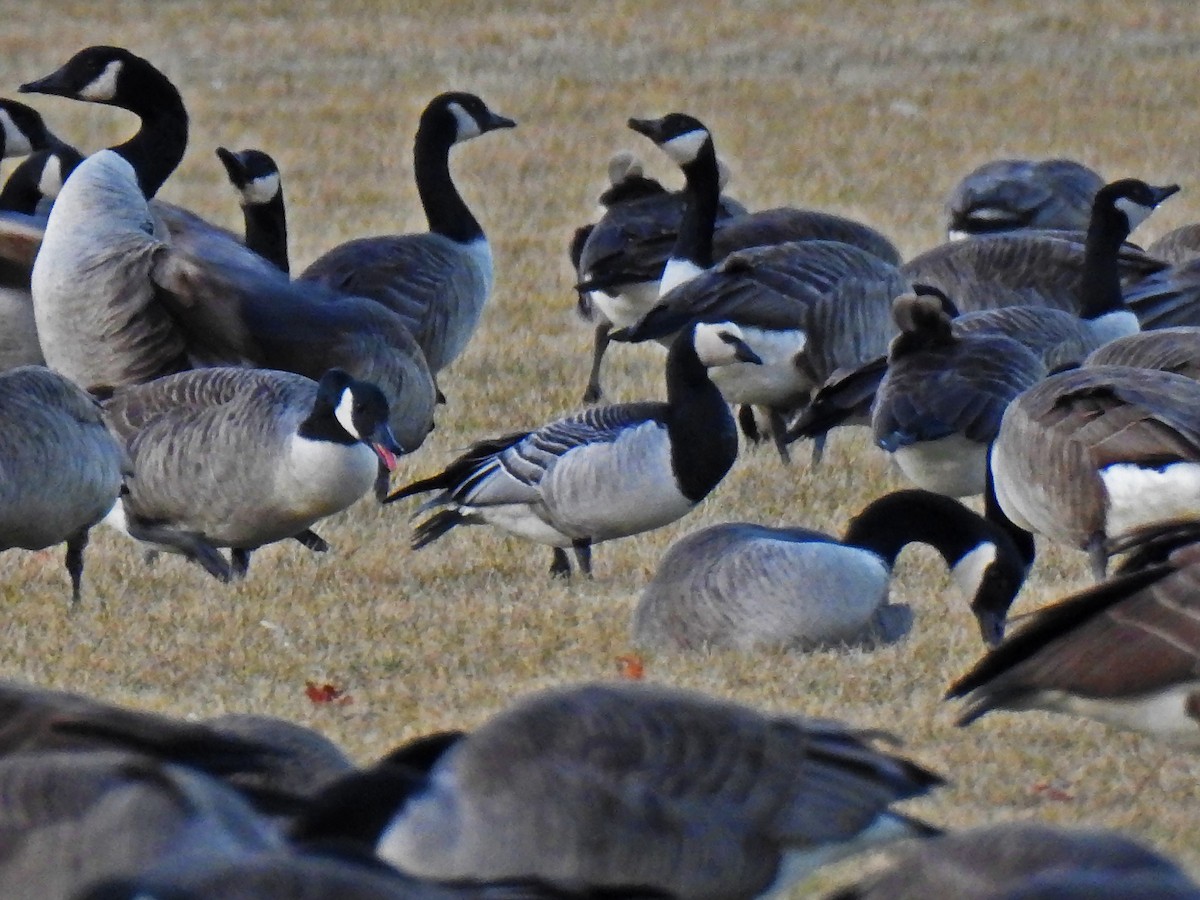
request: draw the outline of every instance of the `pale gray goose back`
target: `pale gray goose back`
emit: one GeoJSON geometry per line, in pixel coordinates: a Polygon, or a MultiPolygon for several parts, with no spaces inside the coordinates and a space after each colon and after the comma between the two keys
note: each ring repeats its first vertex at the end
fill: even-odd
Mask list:
{"type": "Polygon", "coordinates": [[[451,92],[433,98],[422,113],[414,147],[416,183],[430,228],[427,233],[356,239],[329,250],[300,274],[299,279],[320,284],[342,293],[372,298],[399,315],[416,339],[434,375],[461,354],[480,319],[493,285],[492,251],[483,231],[451,180],[447,156],[454,145],[494,130],[515,127],[515,122],[490,110],[475,94],[451,92]]]}
{"type": "Polygon", "coordinates": [[[1127,836],[1111,831],[1068,829],[1032,822],[1014,822],[976,827],[914,844],[897,853],[884,869],[827,896],[825,900],[929,900],[936,897],[958,900],[1034,900],[1092,900],[1099,897],[1114,900],[1198,900],[1200,891],[1177,864],[1127,836]]]}
{"type": "Polygon", "coordinates": [[[216,368],[191,371],[118,390],[104,405],[105,420],[129,450],[135,472],[108,521],[133,537],[185,555],[222,580],[245,573],[252,549],[293,536],[308,546],[324,544],[308,530],[316,521],[347,508],[374,485],[379,459],[393,469],[399,448],[390,432],[386,397],[374,386],[332,369],[318,382],[290,373],[257,369],[216,368]],[[215,548],[233,548],[233,570],[215,548]]]}
{"type": "Polygon", "coordinates": [[[96,402],[64,377],[41,366],[27,366],[0,373],[0,550],[15,548],[38,550],[66,541],[66,566],[71,579],[73,601],[79,602],[84,552],[90,528],[108,514],[119,494],[126,462],[121,447],[106,430],[96,402]]]}
{"type": "Polygon", "coordinates": [[[893,639],[906,630],[911,614],[906,608],[887,605],[891,570],[900,552],[908,543],[929,543],[943,556],[957,585],[969,601],[985,642],[995,645],[1002,636],[1007,611],[1024,580],[1025,564],[1010,538],[995,525],[953,500],[923,491],[909,490],[892,493],[869,504],[851,521],[842,540],[803,528],[775,528],[749,523],[725,523],[688,534],[670,547],[643,593],[634,614],[632,632],[637,643],[650,648],[720,646],[754,649],[766,646],[803,648],[893,639]]]}
{"type": "MultiPolygon", "coordinates": [[[[371,806],[393,812],[359,838],[371,843],[380,858],[416,876],[440,880],[533,878],[555,885],[596,890],[633,885],[672,896],[698,898],[751,898],[788,886],[820,865],[885,840],[931,833],[929,828],[890,810],[893,803],[925,793],[940,783],[939,777],[910,761],[872,746],[876,735],[835,722],[788,715],[767,715],[734,703],[662,686],[612,683],[562,687],[523,699],[457,741],[446,741],[427,773],[386,761],[362,774],[358,797],[372,796],[371,806]]],[[[363,805],[345,802],[356,794],[342,791],[340,812],[334,795],[298,832],[309,837],[336,836],[340,814],[352,820],[363,805]]]]}
{"type": "Polygon", "coordinates": [[[1031,160],[1025,159],[1000,159],[985,163],[966,175],[952,190],[945,207],[948,237],[952,240],[974,236],[1027,229],[1086,230],[1094,196],[1104,183],[1100,175],[1080,163],[1066,159],[1031,160]]]}
{"type": "Polygon", "coordinates": [[[677,337],[668,354],[666,366],[667,402],[645,402],[595,407],[526,432],[517,432],[478,442],[440,473],[400,488],[387,501],[436,491],[422,509],[443,507],[415,528],[413,547],[424,547],[460,524],[488,524],[529,540],[554,547],[551,574],[568,575],[571,567],[563,548],[572,547],[584,574],[591,574],[590,547],[594,543],[658,528],[681,517],[701,502],[728,472],[737,456],[737,433],[730,411],[711,379],[709,369],[755,359],[734,329],[694,324],[677,337]]]}

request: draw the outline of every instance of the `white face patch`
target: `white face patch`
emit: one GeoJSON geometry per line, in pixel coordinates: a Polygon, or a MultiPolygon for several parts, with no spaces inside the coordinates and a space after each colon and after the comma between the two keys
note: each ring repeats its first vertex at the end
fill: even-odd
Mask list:
{"type": "Polygon", "coordinates": [[[951,577],[962,593],[969,599],[975,596],[990,565],[995,561],[997,552],[996,545],[988,541],[980,544],[963,556],[951,569],[951,577]]]}
{"type": "Polygon", "coordinates": [[[447,107],[456,120],[457,125],[455,142],[463,142],[482,135],[482,131],[477,121],[457,102],[450,102],[447,107]]]}
{"type": "Polygon", "coordinates": [[[280,177],[278,173],[273,173],[253,179],[241,189],[242,205],[258,205],[270,202],[278,193],[280,189],[280,177]]]}
{"type": "Polygon", "coordinates": [[[1114,206],[1126,215],[1129,222],[1129,228],[1132,233],[1153,211],[1154,207],[1145,206],[1128,198],[1122,197],[1114,201],[1114,206]]]}
{"type": "Polygon", "coordinates": [[[732,323],[701,323],[696,325],[693,340],[697,355],[703,364],[708,367],[726,365],[737,362],[735,346],[724,339],[721,335],[728,335],[741,340],[743,336],[739,327],[732,323]]]}
{"type": "Polygon", "coordinates": [[[78,99],[94,102],[111,101],[116,95],[117,85],[124,63],[120,60],[112,60],[105,67],[101,74],[77,93],[78,99]]]}
{"type": "Polygon", "coordinates": [[[47,159],[38,182],[38,189],[42,196],[52,199],[57,197],[63,186],[61,160],[55,153],[47,157],[47,159]]]}
{"type": "Polygon", "coordinates": [[[346,432],[357,439],[362,440],[362,436],[358,433],[353,420],[353,414],[354,398],[352,389],[348,387],[344,389],[335,410],[335,416],[346,432]]]}
{"type": "Polygon", "coordinates": [[[4,158],[11,158],[29,155],[33,150],[31,142],[28,137],[16,124],[7,110],[0,109],[0,127],[3,131],[5,140],[4,149],[4,158]]]}
{"type": "Polygon", "coordinates": [[[709,133],[701,128],[677,136],[661,144],[661,148],[676,164],[683,166],[694,160],[709,137],[709,133]]]}

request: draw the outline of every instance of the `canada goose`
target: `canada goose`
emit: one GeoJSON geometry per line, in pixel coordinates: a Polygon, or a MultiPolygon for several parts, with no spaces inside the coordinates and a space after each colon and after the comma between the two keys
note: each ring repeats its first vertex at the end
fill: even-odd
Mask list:
{"type": "Polygon", "coordinates": [[[1105,182],[1096,172],[1076,161],[1064,159],[1033,160],[1019,159],[1000,159],[985,163],[966,175],[955,187],[946,202],[947,232],[950,240],[1024,229],[1086,230],[1094,196],[1105,182]]]}
{"type": "Polygon", "coordinates": [[[1191,259],[1150,274],[1128,289],[1126,297],[1129,306],[1139,318],[1143,329],[1154,330],[1176,326],[1200,326],[1200,259],[1191,259]]]}
{"type": "Polygon", "coordinates": [[[41,366],[24,366],[0,374],[0,516],[0,551],[18,547],[35,551],[66,541],[66,567],[72,582],[72,602],[79,602],[83,567],[83,554],[90,528],[103,519],[118,497],[126,462],[122,449],[105,428],[95,401],[64,377],[41,366]]]}
{"type": "Polygon", "coordinates": [[[984,641],[993,646],[1002,638],[1006,613],[1025,578],[1025,562],[1006,532],[955,501],[927,491],[903,490],[882,497],[864,508],[850,523],[842,540],[800,527],[775,528],[749,523],[726,523],[695,531],[671,545],[634,612],[633,635],[639,644],[656,648],[664,642],[677,647],[709,645],[753,648],[765,645],[809,647],[897,636],[901,609],[887,605],[890,572],[900,551],[909,543],[929,543],[943,555],[957,584],[970,601],[984,641]]]}
{"type": "Polygon", "coordinates": [[[571,567],[563,547],[571,547],[584,574],[591,575],[590,548],[595,543],[644,532],[671,523],[693,509],[723,478],[737,458],[737,434],[731,413],[709,376],[709,368],[757,359],[734,328],[695,324],[679,334],[669,351],[666,366],[667,402],[644,402],[594,407],[531,430],[477,442],[439,474],[411,483],[391,495],[385,502],[434,491],[439,492],[420,509],[443,507],[415,528],[413,548],[425,547],[459,524],[487,524],[554,549],[551,574],[569,576],[571,567]]]}
{"type": "Polygon", "coordinates": [[[75,148],[64,145],[56,148],[38,151],[23,159],[6,180],[0,192],[0,210],[13,211],[30,215],[37,214],[43,202],[57,197],[66,179],[84,158],[75,148]]]}
{"type": "Polygon", "coordinates": [[[1200,494],[1196,490],[1200,463],[1200,382],[1170,372],[1114,366],[1090,366],[1050,376],[1009,404],[993,447],[990,464],[998,506],[1009,521],[1021,528],[1088,551],[1095,574],[1102,576],[1111,547],[1144,529],[1200,518],[1200,494]]]}
{"type": "Polygon", "coordinates": [[[480,98],[470,93],[452,92],[439,95],[428,103],[419,122],[414,148],[416,184],[430,228],[427,233],[355,239],[327,251],[298,276],[300,280],[319,283],[340,292],[374,299],[401,317],[421,347],[430,368],[435,375],[461,354],[478,323],[493,285],[492,252],[483,231],[462,198],[449,175],[448,156],[453,146],[494,130],[515,127],[516,122],[492,111],[480,98]]]}
{"type": "Polygon", "coordinates": [[[871,746],[878,735],[826,720],[764,715],[743,705],[643,682],[561,687],[525,698],[462,738],[445,740],[428,773],[386,761],[333,788],[302,817],[291,835],[304,840],[337,837],[348,827],[383,860],[410,874],[439,881],[533,879],[574,888],[636,885],[671,897],[751,899],[795,882],[819,866],[886,840],[933,833],[933,829],[890,810],[891,803],[923,794],[942,782],[937,775],[903,758],[871,746]]]}
{"type": "Polygon", "coordinates": [[[76,752],[51,751],[0,758],[0,788],[6,800],[0,812],[0,834],[4,835],[5,852],[0,862],[0,895],[13,898],[68,898],[96,879],[138,873],[164,857],[202,859],[210,864],[242,855],[283,850],[285,840],[232,789],[198,771],[138,755],[109,751],[76,752]]]}
{"type": "Polygon", "coordinates": [[[1147,253],[1151,256],[1162,260],[1173,266],[1181,266],[1200,258],[1200,223],[1191,223],[1172,230],[1154,241],[1147,248],[1147,253]]]}
{"type": "Polygon", "coordinates": [[[251,249],[286,273],[290,272],[286,222],[286,211],[279,168],[271,156],[257,149],[233,151],[220,147],[215,152],[225,168],[231,183],[238,192],[243,210],[245,226],[245,244],[251,249]]]}
{"type": "Polygon", "coordinates": [[[67,146],[47,128],[41,115],[34,109],[25,104],[13,100],[0,98],[0,159],[18,158],[43,151],[67,146]]]}
{"type": "Polygon", "coordinates": [[[713,211],[717,192],[715,153],[709,131],[693,117],[677,113],[655,120],[630,120],[630,127],[650,138],[684,169],[690,202],[679,228],[679,240],[662,274],[660,302],[636,323],[611,335],[617,340],[665,339],[692,321],[736,326],[763,363],[758,367],[733,366],[712,375],[728,402],[763,407],[769,411],[769,429],[783,460],[788,461],[783,441],[783,414],[801,404],[826,366],[856,364],[882,350],[892,329],[882,318],[894,296],[907,287],[895,266],[860,248],[836,241],[799,241],[733,252],[713,268],[713,211]]]}
{"type": "Polygon", "coordinates": [[[1045,900],[1138,900],[1198,900],[1200,891],[1177,864],[1119,832],[1061,828],[1034,822],[1009,822],[973,828],[912,844],[897,853],[889,865],[860,882],[832,893],[825,900],[929,900],[934,897],[958,900],[1011,900],[1041,898],[1045,900]]]}
{"type": "Polygon", "coordinates": [[[1117,339],[1097,349],[1086,357],[1084,364],[1089,366],[1114,365],[1165,370],[1200,381],[1200,326],[1179,326],[1140,332],[1117,339]]]}
{"type": "Polygon", "coordinates": [[[391,470],[401,449],[389,429],[387,400],[376,386],[355,380],[340,370],[330,370],[318,384],[304,377],[277,371],[220,367],[186,372],[118,390],[104,403],[105,422],[127,447],[135,473],[107,521],[132,537],[184,554],[221,580],[246,574],[251,550],[292,536],[309,546],[322,544],[308,529],[316,521],[349,507],[374,484],[378,458],[391,470]],[[215,548],[232,547],[232,569],[215,548]]]}
{"type": "Polygon", "coordinates": [[[958,722],[965,726],[991,711],[1037,709],[1085,716],[1120,728],[1142,732],[1194,750],[1200,748],[1200,679],[1200,642],[1196,624],[1200,617],[1200,538],[1194,522],[1146,547],[1135,547],[1135,556],[1108,580],[1038,611],[948,689],[947,697],[965,698],[966,706],[958,722]]]}

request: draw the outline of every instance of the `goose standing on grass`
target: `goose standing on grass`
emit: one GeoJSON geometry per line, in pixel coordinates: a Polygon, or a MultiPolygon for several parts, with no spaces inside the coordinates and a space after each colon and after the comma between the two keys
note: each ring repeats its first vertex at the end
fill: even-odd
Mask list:
{"type": "Polygon", "coordinates": [[[442,881],[535,879],[559,886],[598,889],[638,886],[653,894],[704,900],[751,898],[786,888],[821,865],[889,840],[937,833],[932,828],[891,810],[891,804],[926,793],[941,783],[939,776],[904,758],[872,746],[877,735],[831,721],[760,713],[747,707],[685,691],[646,684],[592,684],[556,689],[525,698],[462,738],[441,740],[442,752],[420,771],[387,760],[333,788],[299,823],[292,836],[307,840],[343,837],[350,829],[385,861],[412,875],[442,881]]]}
{"type": "Polygon", "coordinates": [[[15,548],[38,550],[66,541],[66,567],[71,578],[73,602],[79,602],[83,567],[83,554],[89,530],[109,512],[120,493],[125,458],[119,443],[106,431],[96,402],[63,376],[40,366],[27,366],[0,373],[0,550],[15,548]]]}
{"type": "Polygon", "coordinates": [[[165,245],[157,236],[148,203],[180,161],[187,145],[188,119],[181,97],[168,78],[147,61],[121,48],[97,46],[81,50],[53,74],[21,86],[22,91],[61,96],[123,108],[141,117],[141,126],[134,136],[120,145],[92,154],[77,167],[54,203],[33,269],[32,292],[39,339],[49,365],[83,386],[117,386],[140,382],[188,368],[185,342],[167,310],[157,304],[151,272],[165,245]]]}
{"type": "Polygon", "coordinates": [[[234,151],[219,147],[216,152],[226,171],[230,182],[238,193],[243,211],[246,246],[273,264],[284,273],[290,272],[286,219],[286,209],[279,167],[270,155],[256,148],[234,151]]]}
{"type": "Polygon", "coordinates": [[[993,646],[1002,639],[1006,614],[1025,578],[1025,562],[1006,532],[954,500],[927,491],[903,490],[874,501],[852,520],[843,539],[800,527],[775,528],[749,523],[729,523],[712,526],[685,536],[669,548],[634,612],[633,634],[638,643],[653,648],[666,643],[675,647],[724,646],[752,649],[764,646],[811,647],[851,642],[895,639],[907,626],[906,608],[887,605],[891,570],[900,551],[909,543],[929,543],[944,557],[955,582],[969,600],[984,642],[993,646]]]}
{"type": "Polygon", "coordinates": [[[492,111],[477,95],[453,91],[433,98],[422,113],[415,141],[414,156],[416,184],[430,228],[426,233],[356,239],[335,247],[313,262],[299,277],[343,293],[374,299],[401,317],[421,347],[435,376],[462,352],[478,324],[493,284],[492,251],[483,231],[451,180],[448,156],[453,146],[494,130],[515,127],[516,122],[492,111]]]}
{"type": "Polygon", "coordinates": [[[376,386],[355,380],[340,370],[331,370],[318,383],[290,373],[256,369],[214,368],[187,372],[119,390],[104,404],[105,421],[127,446],[135,472],[108,521],[132,537],[186,555],[222,581],[245,575],[253,549],[291,536],[312,549],[324,549],[324,542],[309,530],[316,521],[349,507],[374,485],[379,459],[390,471],[395,465],[395,454],[403,452],[389,429],[387,400],[376,386]],[[217,552],[216,547],[232,547],[232,566],[217,552]]]}
{"type": "Polygon", "coordinates": [[[415,528],[413,547],[425,547],[459,524],[487,524],[532,541],[554,547],[551,574],[570,575],[570,564],[564,549],[571,546],[583,573],[591,575],[590,547],[593,543],[636,534],[669,524],[689,512],[720,482],[736,460],[738,439],[731,412],[709,375],[709,368],[757,360],[734,327],[697,324],[680,333],[668,353],[666,368],[667,400],[595,407],[528,432],[518,432],[478,442],[440,473],[402,488],[386,501],[437,491],[421,509],[443,507],[415,528]]]}
{"type": "Polygon", "coordinates": [[[1100,175],[1080,163],[1066,159],[1031,160],[1021,159],[999,159],[983,164],[968,174],[956,185],[946,203],[947,231],[949,240],[1028,229],[1077,231],[1087,229],[1094,196],[1104,183],[1100,175]]]}

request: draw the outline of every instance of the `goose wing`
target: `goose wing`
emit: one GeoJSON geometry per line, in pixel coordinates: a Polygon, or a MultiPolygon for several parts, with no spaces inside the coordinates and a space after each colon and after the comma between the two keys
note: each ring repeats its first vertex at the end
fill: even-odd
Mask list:
{"type": "Polygon", "coordinates": [[[1177,326],[1132,334],[1115,340],[1095,350],[1085,359],[1084,364],[1089,366],[1108,365],[1156,369],[1175,373],[1200,381],[1200,326],[1177,326]]]}

